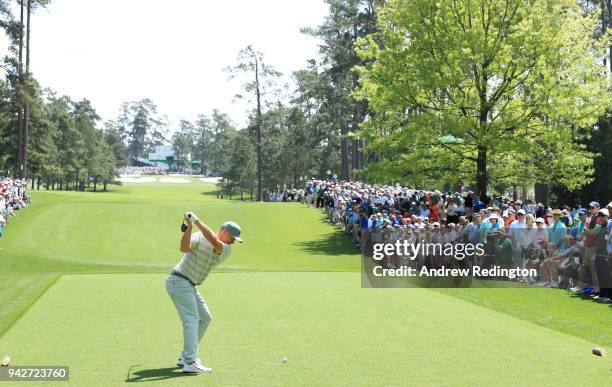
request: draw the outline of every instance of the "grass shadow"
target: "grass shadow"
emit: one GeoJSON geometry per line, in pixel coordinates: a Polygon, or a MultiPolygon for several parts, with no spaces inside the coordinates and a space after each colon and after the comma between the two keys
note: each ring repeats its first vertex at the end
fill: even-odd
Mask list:
{"type": "Polygon", "coordinates": [[[163,380],[175,378],[180,377],[185,377],[194,376],[191,374],[186,374],[181,372],[181,368],[177,366],[173,367],[152,369],[145,369],[134,372],[131,372],[133,368],[140,365],[134,365],[130,367],[127,375],[126,382],[130,383],[137,382],[147,382],[163,380]]]}
{"type": "Polygon", "coordinates": [[[581,292],[572,292],[568,294],[571,298],[584,300],[586,301],[590,301],[594,303],[608,305],[612,308],[612,303],[608,303],[601,300],[596,300],[589,295],[581,292]]]}
{"type": "Polygon", "coordinates": [[[318,240],[301,242],[294,243],[293,245],[310,254],[317,255],[360,255],[359,247],[352,243],[350,241],[345,235],[340,232],[338,232],[319,239],[318,240]]]}
{"type": "Polygon", "coordinates": [[[207,191],[201,192],[201,195],[210,196],[218,197],[218,191],[216,190],[209,190],[207,191]]]}
{"type": "Polygon", "coordinates": [[[345,234],[345,232],[337,226],[331,226],[326,217],[322,216],[321,219],[322,227],[333,227],[334,231],[316,240],[299,242],[292,244],[295,246],[308,253],[316,255],[361,255],[360,247],[353,243],[351,237],[345,234]]]}

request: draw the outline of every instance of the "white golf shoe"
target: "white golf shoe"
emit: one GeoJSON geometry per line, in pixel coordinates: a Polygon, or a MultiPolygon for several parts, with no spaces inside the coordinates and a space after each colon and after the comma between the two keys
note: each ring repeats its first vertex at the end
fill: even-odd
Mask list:
{"type": "MultiPolygon", "coordinates": [[[[182,357],[183,356],[179,356],[178,360],[177,361],[177,366],[182,367],[185,365],[184,361],[182,357]]],[[[199,358],[195,362],[201,364],[201,360],[199,358]]]]}
{"type": "Polygon", "coordinates": [[[183,367],[182,372],[184,373],[199,374],[206,373],[210,373],[214,370],[211,368],[205,366],[199,362],[195,362],[191,364],[185,364],[183,367]]]}

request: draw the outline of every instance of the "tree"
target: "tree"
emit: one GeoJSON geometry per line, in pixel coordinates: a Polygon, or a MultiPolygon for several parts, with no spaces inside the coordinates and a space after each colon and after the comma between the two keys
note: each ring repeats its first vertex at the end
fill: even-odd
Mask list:
{"type": "Polygon", "coordinates": [[[188,167],[187,162],[194,147],[195,127],[188,121],[181,119],[179,131],[174,134],[172,140],[172,147],[176,157],[176,162],[178,167],[188,167]]]}
{"type": "Polygon", "coordinates": [[[87,152],[82,132],[77,128],[74,117],[75,113],[72,108],[74,102],[69,98],[65,96],[61,97],[49,96],[48,110],[49,118],[57,128],[59,135],[56,140],[56,144],[59,154],[58,164],[61,174],[59,177],[59,188],[71,189],[71,181],[75,183],[74,187],[75,191],[78,187],[77,183],[81,173],[85,168],[85,164],[87,152]]]}
{"type": "Polygon", "coordinates": [[[83,154],[83,158],[78,165],[81,166],[75,170],[75,180],[76,184],[80,190],[84,190],[85,184],[89,181],[89,177],[93,174],[98,176],[102,175],[99,164],[103,157],[100,145],[102,139],[101,132],[96,127],[96,123],[100,118],[91,104],[87,99],[72,104],[71,114],[76,128],[80,133],[84,146],[84,153],[79,151],[79,155],[83,154]]]}
{"type": "Polygon", "coordinates": [[[102,181],[104,191],[108,190],[106,185],[115,183],[115,179],[119,176],[118,169],[127,165],[126,154],[126,147],[122,140],[120,135],[113,126],[107,126],[105,130],[103,131],[104,139],[102,152],[105,157],[103,161],[104,165],[101,176],[100,177],[102,181]]]}
{"type": "MultiPolygon", "coordinates": [[[[597,28],[595,37],[600,38],[605,35],[612,33],[612,0],[578,0],[578,2],[586,12],[590,13],[599,19],[598,28],[597,28]]],[[[604,65],[608,66],[610,72],[612,75],[612,40],[608,44],[608,57],[603,57],[604,65]]]]}
{"type": "MultiPolygon", "coordinates": [[[[230,146],[227,149],[229,153],[228,157],[228,161],[224,166],[222,173],[223,178],[221,182],[221,186],[224,192],[231,197],[235,192],[239,188],[242,198],[244,192],[249,190],[252,186],[252,183],[256,176],[255,150],[253,144],[248,135],[247,130],[243,130],[237,132],[231,131],[226,136],[226,140],[230,146]]],[[[251,201],[252,199],[252,190],[251,192],[251,201]]]]}
{"type": "Polygon", "coordinates": [[[115,166],[118,168],[129,165],[126,156],[126,149],[125,145],[121,136],[120,130],[117,126],[113,121],[107,121],[105,124],[104,133],[106,141],[109,145],[115,162],[115,166]]]}
{"type": "MultiPolygon", "coordinates": [[[[20,16],[19,49],[19,77],[25,91],[31,90],[30,58],[31,14],[34,7],[41,6],[46,6],[50,0],[20,0],[20,16]],[[25,68],[25,74],[23,73],[22,56],[24,47],[23,34],[23,25],[24,1],[26,1],[26,22],[25,51],[26,55],[25,68]],[[28,82],[30,87],[24,85],[28,82]]],[[[18,113],[20,126],[19,129],[20,133],[19,140],[19,173],[20,177],[25,178],[28,170],[27,166],[28,156],[29,129],[29,121],[30,97],[22,98],[18,113]]]]}
{"type": "Polygon", "coordinates": [[[211,119],[212,123],[213,144],[212,144],[210,149],[209,160],[212,170],[215,174],[219,175],[223,169],[228,159],[227,150],[230,145],[230,139],[232,135],[236,130],[228,115],[219,111],[214,108],[211,119]]]}
{"type": "Polygon", "coordinates": [[[355,66],[364,64],[364,59],[357,54],[355,47],[357,40],[375,32],[377,28],[376,23],[376,8],[383,4],[382,0],[325,0],[329,5],[329,14],[322,25],[314,29],[306,27],[303,32],[321,39],[320,50],[325,68],[325,72],[331,81],[333,86],[328,101],[329,105],[334,107],[334,114],[327,118],[333,119],[332,125],[333,129],[340,128],[340,157],[341,161],[340,174],[342,179],[347,180],[353,176],[353,171],[363,167],[362,141],[358,136],[359,127],[368,113],[367,101],[354,99],[352,93],[359,84],[359,73],[355,70],[355,66]]]}
{"type": "MultiPolygon", "coordinates": [[[[484,197],[489,184],[509,177],[502,175],[505,165],[527,161],[529,174],[535,174],[541,182],[556,181],[570,189],[585,185],[592,171],[592,155],[579,143],[610,104],[610,94],[606,87],[605,71],[600,63],[604,55],[603,40],[592,42],[597,21],[584,15],[573,0],[536,0],[529,2],[517,0],[489,0],[444,2],[395,0],[387,2],[380,14],[380,32],[359,42],[361,57],[373,62],[360,68],[363,85],[358,96],[367,99],[373,114],[365,125],[369,151],[381,156],[368,170],[380,180],[409,179],[416,174],[429,172],[430,161],[439,164],[443,172],[433,178],[439,181],[449,180],[460,170],[474,171],[477,192],[484,197]],[[533,155],[541,156],[542,162],[533,163],[533,155]]],[[[510,171],[512,178],[521,177],[510,171]]]]}
{"type": "Polygon", "coordinates": [[[263,54],[256,51],[250,46],[240,51],[238,55],[238,63],[233,67],[227,69],[230,73],[232,78],[240,74],[244,74],[252,78],[243,85],[247,93],[254,93],[255,101],[254,112],[255,110],[255,118],[253,127],[257,161],[257,201],[262,201],[262,138],[261,140],[262,106],[265,101],[262,99],[271,92],[275,85],[275,81],[281,74],[263,61],[263,54]]]}
{"type": "Polygon", "coordinates": [[[28,135],[30,139],[27,144],[28,163],[27,161],[28,176],[32,181],[32,188],[34,188],[35,178],[38,182],[39,187],[41,179],[45,180],[49,175],[56,175],[58,171],[57,162],[59,156],[55,141],[59,135],[57,128],[49,118],[45,104],[42,98],[42,92],[36,81],[31,77],[29,81],[32,87],[28,104],[28,135]]]}
{"type": "Polygon", "coordinates": [[[138,159],[144,157],[153,150],[154,146],[163,144],[167,141],[166,136],[167,119],[163,116],[159,116],[157,112],[157,107],[154,102],[146,98],[141,100],[125,102],[121,105],[119,116],[116,121],[117,131],[127,144],[129,157],[133,159],[138,159]]]}
{"type": "Polygon", "coordinates": [[[210,170],[212,161],[211,157],[214,147],[214,137],[211,120],[204,115],[199,115],[196,120],[194,129],[196,138],[194,153],[193,157],[200,161],[200,174],[204,174],[210,170]]]}

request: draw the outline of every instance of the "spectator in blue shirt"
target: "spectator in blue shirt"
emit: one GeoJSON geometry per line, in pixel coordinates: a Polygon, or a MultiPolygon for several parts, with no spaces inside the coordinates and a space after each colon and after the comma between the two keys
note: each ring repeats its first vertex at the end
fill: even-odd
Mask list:
{"type": "Polygon", "coordinates": [[[551,213],[553,217],[553,223],[549,226],[548,233],[548,241],[556,246],[555,251],[557,253],[562,253],[565,249],[565,244],[563,243],[563,239],[567,234],[567,229],[564,223],[561,221],[562,211],[558,209],[554,209],[551,213]]]}

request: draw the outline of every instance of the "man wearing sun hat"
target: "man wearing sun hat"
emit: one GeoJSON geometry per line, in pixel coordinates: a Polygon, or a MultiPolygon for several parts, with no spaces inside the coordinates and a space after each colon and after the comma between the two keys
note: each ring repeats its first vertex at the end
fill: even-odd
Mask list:
{"type": "Polygon", "coordinates": [[[229,221],[222,224],[219,230],[216,234],[192,212],[187,212],[185,218],[186,228],[180,242],[180,250],[184,254],[166,280],[166,289],[176,308],[183,325],[183,350],[176,365],[183,367],[183,372],[196,374],[213,372],[211,368],[204,366],[197,357],[199,344],[211,320],[211,315],[208,307],[195,285],[201,285],[212,269],[222,263],[231,254],[231,245],[236,241],[243,242],[241,238],[241,228],[237,223],[229,221]],[[192,234],[192,227],[195,224],[199,231],[192,234]]]}
{"type": "Polygon", "coordinates": [[[555,252],[562,253],[565,249],[565,244],[563,243],[563,239],[567,234],[567,228],[561,220],[562,212],[560,209],[554,209],[551,213],[553,220],[552,224],[550,224],[548,231],[548,237],[549,243],[555,244],[555,252]]]}

